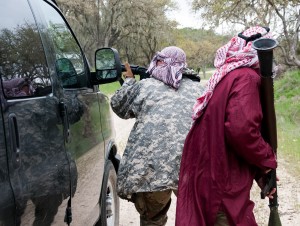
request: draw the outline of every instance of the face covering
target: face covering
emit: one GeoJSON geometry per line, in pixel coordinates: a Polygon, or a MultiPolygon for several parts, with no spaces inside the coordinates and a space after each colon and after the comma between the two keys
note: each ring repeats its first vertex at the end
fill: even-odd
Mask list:
{"type": "Polygon", "coordinates": [[[185,52],[181,49],[177,47],[173,46],[171,46],[163,49],[161,52],[157,52],[150,63],[150,65],[147,71],[150,75],[152,77],[165,83],[165,84],[177,89],[179,88],[181,79],[182,79],[182,72],[183,70],[186,66],[186,56],[185,52]],[[157,63],[158,61],[161,62],[159,65],[157,63]]]}

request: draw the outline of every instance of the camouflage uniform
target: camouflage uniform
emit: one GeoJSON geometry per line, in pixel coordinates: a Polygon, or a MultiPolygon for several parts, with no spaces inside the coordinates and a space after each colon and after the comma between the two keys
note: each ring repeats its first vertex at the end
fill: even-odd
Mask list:
{"type": "MultiPolygon", "coordinates": [[[[122,87],[111,97],[111,106],[114,112],[121,118],[126,119],[135,117],[136,121],[131,132],[123,155],[118,173],[118,193],[121,198],[135,201],[136,206],[138,201],[133,199],[140,196],[135,193],[148,192],[152,193],[158,191],[177,190],[180,163],[183,146],[185,138],[192,124],[191,112],[196,99],[200,94],[201,88],[199,83],[186,78],[182,78],[180,88],[176,90],[153,78],[144,79],[139,82],[132,78],[127,78],[122,87]]],[[[167,195],[171,197],[171,191],[167,195]]],[[[169,199],[165,205],[171,200],[169,199]]]]}

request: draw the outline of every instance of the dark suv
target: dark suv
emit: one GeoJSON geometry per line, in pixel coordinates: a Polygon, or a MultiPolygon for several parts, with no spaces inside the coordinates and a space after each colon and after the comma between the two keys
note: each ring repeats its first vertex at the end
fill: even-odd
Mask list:
{"type": "Polygon", "coordinates": [[[96,72],[91,72],[84,54],[66,20],[53,2],[45,0],[10,0],[0,2],[0,113],[0,225],[34,225],[38,226],[49,225],[118,225],[119,209],[119,202],[116,192],[116,174],[119,163],[116,147],[113,138],[113,131],[108,98],[98,90],[98,84],[115,81],[121,72],[120,65],[116,71],[114,49],[101,49],[96,51],[96,72]]]}

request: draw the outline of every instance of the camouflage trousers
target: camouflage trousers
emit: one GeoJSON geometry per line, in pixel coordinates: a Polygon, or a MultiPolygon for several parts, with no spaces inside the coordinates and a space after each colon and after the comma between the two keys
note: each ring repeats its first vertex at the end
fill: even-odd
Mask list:
{"type": "Polygon", "coordinates": [[[220,212],[217,213],[217,216],[216,221],[214,225],[215,226],[229,226],[229,224],[227,220],[227,218],[225,214],[225,213],[220,211],[220,212]]]}
{"type": "MultiPolygon", "coordinates": [[[[149,192],[144,192],[135,194],[135,196],[134,203],[137,211],[139,212],[140,216],[140,226],[164,226],[166,223],[168,218],[167,216],[167,212],[170,206],[171,202],[171,198],[172,190],[165,190],[167,191],[149,192]]],[[[177,191],[174,191],[175,195],[177,195],[177,191]]]]}

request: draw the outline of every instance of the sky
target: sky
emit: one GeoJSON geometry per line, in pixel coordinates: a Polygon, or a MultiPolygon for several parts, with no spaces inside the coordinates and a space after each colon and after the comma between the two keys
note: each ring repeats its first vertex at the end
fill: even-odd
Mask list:
{"type": "Polygon", "coordinates": [[[172,12],[168,13],[168,18],[175,20],[179,23],[179,28],[186,27],[199,28],[201,27],[201,23],[199,15],[197,19],[197,17],[195,13],[191,11],[191,1],[193,0],[175,0],[173,1],[177,2],[178,8],[177,10],[172,12]]]}
{"type": "MultiPolygon", "coordinates": [[[[201,27],[202,22],[201,19],[200,12],[196,13],[191,10],[192,3],[192,0],[172,0],[177,3],[178,9],[168,13],[167,16],[170,19],[175,20],[179,23],[178,28],[189,27],[199,29],[203,28],[203,26],[201,27]]],[[[215,28],[215,32],[219,34],[228,34],[228,30],[232,31],[232,29],[236,29],[239,30],[243,29],[242,25],[241,27],[235,25],[235,28],[233,25],[229,25],[223,24],[225,25],[220,25],[219,27],[215,28]]]]}

